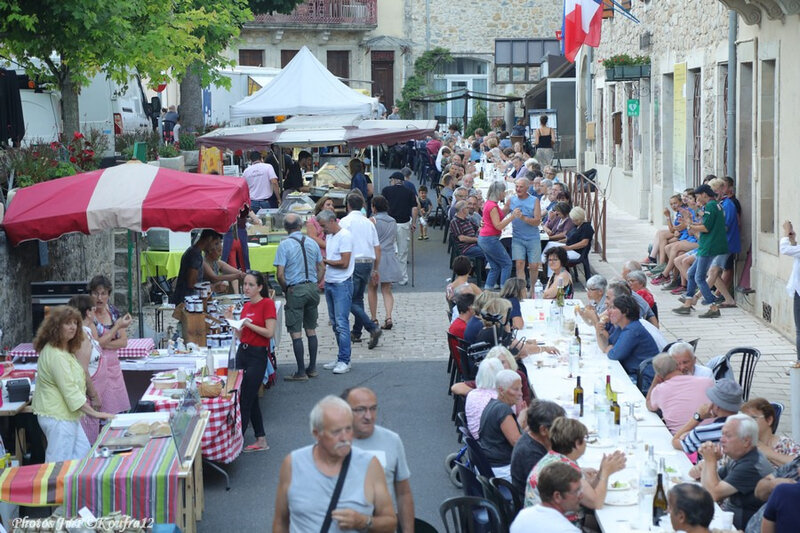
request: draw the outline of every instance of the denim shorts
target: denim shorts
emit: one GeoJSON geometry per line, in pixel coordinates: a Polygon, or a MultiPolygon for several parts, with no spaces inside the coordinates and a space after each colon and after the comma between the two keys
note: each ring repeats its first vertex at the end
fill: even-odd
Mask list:
{"type": "Polygon", "coordinates": [[[539,263],[541,260],[541,242],[538,238],[536,239],[525,240],[514,237],[513,236],[511,246],[513,260],[523,260],[527,259],[529,263],[539,263]]]}
{"type": "Polygon", "coordinates": [[[730,254],[722,254],[714,256],[711,267],[715,267],[721,269],[719,270],[724,270],[727,261],[730,254]]]}

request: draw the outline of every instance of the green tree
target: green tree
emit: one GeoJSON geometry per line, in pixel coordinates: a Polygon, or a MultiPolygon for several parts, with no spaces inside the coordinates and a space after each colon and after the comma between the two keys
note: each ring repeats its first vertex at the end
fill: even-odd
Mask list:
{"type": "Polygon", "coordinates": [[[484,131],[488,131],[490,129],[485,105],[481,101],[475,103],[475,110],[467,125],[463,134],[466,137],[473,135],[474,131],[479,128],[483,129],[484,131]]]}
{"type": "Polygon", "coordinates": [[[230,63],[220,54],[237,35],[242,24],[253,17],[246,0],[174,0],[167,2],[159,0],[40,0],[0,0],[0,55],[11,57],[40,80],[53,82],[61,91],[65,132],[80,131],[80,115],[78,97],[81,88],[101,70],[118,83],[126,83],[134,72],[155,80],[167,80],[172,73],[185,73],[191,64],[201,77],[214,81],[216,68],[230,63]]]}
{"type": "Polygon", "coordinates": [[[226,13],[234,3],[247,5],[248,16],[245,20],[241,17],[232,17],[228,20],[217,21],[217,24],[201,27],[194,30],[194,35],[206,42],[205,51],[208,57],[192,62],[179,77],[181,84],[181,122],[186,131],[201,131],[203,123],[202,106],[202,89],[212,83],[218,86],[230,87],[230,79],[217,74],[216,68],[235,65],[234,60],[221,60],[221,53],[234,43],[242,24],[252,19],[252,13],[290,13],[301,0],[237,0],[233,3],[229,0],[190,0],[198,7],[218,13],[226,13]],[[233,24],[237,25],[235,32],[230,31],[233,24]],[[209,65],[209,60],[217,60],[214,65],[209,65]]]}

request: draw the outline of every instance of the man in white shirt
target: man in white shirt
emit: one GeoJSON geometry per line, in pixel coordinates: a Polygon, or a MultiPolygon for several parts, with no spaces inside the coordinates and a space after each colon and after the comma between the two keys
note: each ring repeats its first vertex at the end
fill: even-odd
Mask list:
{"type": "Polygon", "coordinates": [[[510,533],[573,533],[581,531],[565,517],[566,512],[579,510],[582,495],[581,480],[582,473],[566,463],[557,462],[546,466],[539,474],[537,487],[542,501],[541,503],[524,509],[517,515],[510,528],[510,533]]]}
{"type": "Polygon", "coordinates": [[[327,267],[325,273],[325,293],[329,317],[333,325],[333,330],[337,339],[338,349],[337,360],[324,364],[323,368],[332,369],[334,374],[343,374],[350,371],[351,347],[349,325],[349,315],[352,302],[353,285],[352,278],[354,269],[353,242],[352,236],[349,231],[340,226],[333,211],[323,210],[316,217],[325,234],[329,235],[326,245],[326,257],[323,261],[327,267]]]}
{"type": "Polygon", "coordinates": [[[277,208],[279,204],[279,196],[277,193],[279,190],[278,178],[272,166],[268,163],[264,163],[260,152],[256,151],[251,151],[249,158],[251,163],[243,174],[244,179],[246,180],[249,188],[251,203],[251,208],[254,213],[258,213],[259,209],[273,208],[277,208]]]}
{"type": "Polygon", "coordinates": [[[353,286],[352,300],[350,311],[354,317],[354,323],[351,334],[351,342],[360,342],[362,327],[370,333],[369,349],[373,349],[377,344],[382,332],[380,327],[370,320],[364,309],[364,304],[363,300],[364,292],[371,278],[378,279],[378,267],[381,255],[380,245],[375,225],[367,219],[361,211],[364,206],[364,199],[360,193],[351,192],[346,199],[348,213],[340,222],[340,226],[351,233],[353,241],[354,271],[352,276],[353,286]]]}
{"type": "Polygon", "coordinates": [[[389,492],[395,503],[398,516],[398,524],[403,532],[414,532],[414,503],[409,481],[410,473],[407,463],[403,444],[398,434],[376,424],[378,402],[375,394],[370,388],[359,387],[345,390],[341,396],[351,407],[353,414],[353,446],[371,453],[377,458],[383,467],[389,492]]]}
{"type": "Polygon", "coordinates": [[[800,358],[800,246],[797,245],[796,236],[791,221],[787,220],[783,224],[785,236],[780,241],[780,253],[794,258],[791,275],[786,286],[787,293],[793,297],[793,303],[794,317],[796,332],[796,348],[798,361],[800,358]]]}
{"type": "Polygon", "coordinates": [[[692,346],[687,343],[679,342],[670,347],[669,354],[674,358],[681,373],[685,375],[691,375],[703,377],[713,378],[713,373],[711,369],[701,364],[698,364],[692,346]]]}

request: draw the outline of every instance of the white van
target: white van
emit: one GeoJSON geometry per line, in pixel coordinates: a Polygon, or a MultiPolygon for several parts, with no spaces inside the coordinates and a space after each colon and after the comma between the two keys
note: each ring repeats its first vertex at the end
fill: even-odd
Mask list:
{"type": "Polygon", "coordinates": [[[92,129],[103,132],[108,140],[108,147],[102,158],[114,158],[114,135],[152,129],[153,124],[145,110],[144,94],[139,76],[131,77],[127,85],[123,86],[107,78],[104,73],[100,73],[91,80],[90,84],[82,88],[79,97],[79,110],[81,130],[83,134],[92,129]]]}
{"type": "Polygon", "coordinates": [[[54,91],[34,92],[36,91],[23,88],[20,92],[25,128],[25,135],[22,141],[24,145],[32,143],[51,143],[59,140],[59,135],[62,130],[60,104],[60,94],[54,91]]]}

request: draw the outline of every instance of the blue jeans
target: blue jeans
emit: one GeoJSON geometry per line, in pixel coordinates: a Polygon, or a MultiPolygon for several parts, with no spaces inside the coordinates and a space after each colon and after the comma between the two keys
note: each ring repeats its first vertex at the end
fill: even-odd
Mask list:
{"type": "Polygon", "coordinates": [[[478,245],[483,252],[491,268],[487,277],[485,286],[489,289],[498,285],[498,279],[501,287],[510,276],[512,262],[505,248],[500,242],[499,236],[479,236],[478,241],[478,245]]]}
{"type": "Polygon", "coordinates": [[[365,312],[363,298],[364,292],[367,287],[373,267],[373,263],[362,263],[356,262],[354,266],[354,270],[352,278],[353,284],[353,288],[352,301],[350,311],[354,317],[354,324],[351,332],[356,336],[360,336],[363,328],[370,332],[378,329],[365,312]]]}
{"type": "Polygon", "coordinates": [[[347,280],[339,283],[325,283],[325,294],[329,316],[333,323],[333,331],[337,338],[338,350],[337,360],[341,362],[350,363],[351,349],[349,325],[349,315],[351,306],[353,291],[353,286],[352,279],[347,280]]]}
{"type": "Polygon", "coordinates": [[[480,258],[485,260],[485,256],[481,248],[477,245],[473,246],[460,254],[470,258],[480,258]]]}
{"type": "Polygon", "coordinates": [[[687,284],[687,296],[693,297],[699,287],[703,297],[705,306],[714,303],[715,298],[707,283],[706,279],[708,271],[713,261],[715,256],[701,256],[697,255],[696,259],[690,268],[687,275],[688,279],[687,284]]]}

